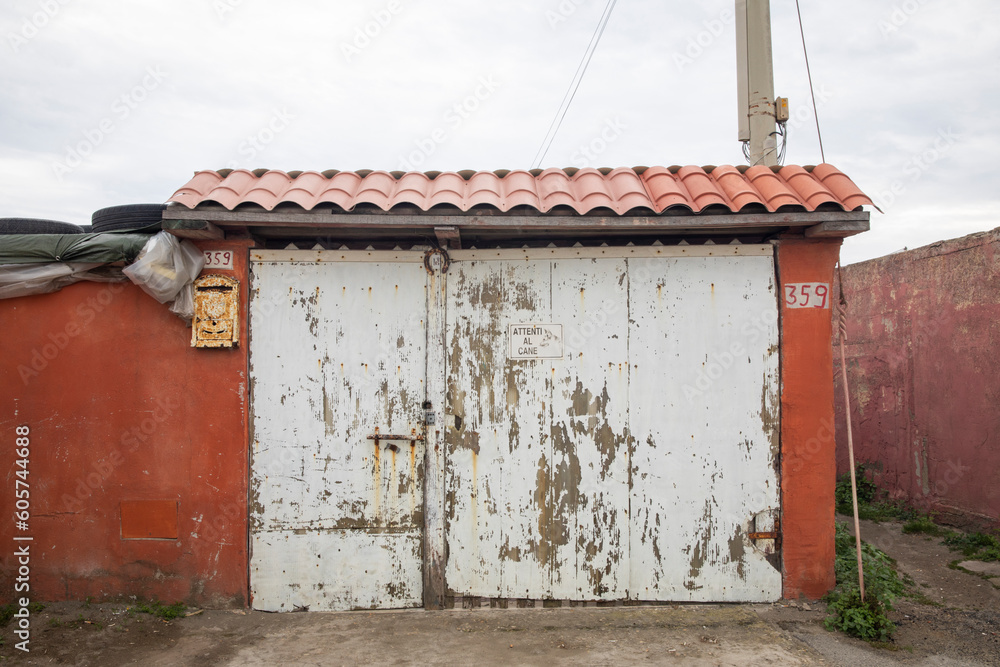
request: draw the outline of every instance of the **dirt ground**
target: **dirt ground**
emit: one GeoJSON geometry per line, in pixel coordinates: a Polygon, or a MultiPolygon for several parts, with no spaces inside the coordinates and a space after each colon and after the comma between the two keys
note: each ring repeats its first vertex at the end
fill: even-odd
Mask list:
{"type": "Polygon", "coordinates": [[[863,537],[898,560],[899,569],[913,578],[925,598],[900,600],[891,616],[898,627],[894,643],[879,648],[823,629],[825,604],[815,601],[785,601],[769,605],[690,605],[600,608],[270,614],[240,610],[206,610],[171,622],[129,610],[126,604],[53,603],[32,616],[31,653],[14,650],[13,625],[4,628],[0,664],[101,666],[138,665],[250,665],[433,664],[483,662],[526,665],[681,664],[704,665],[1000,665],[1000,587],[979,576],[947,567],[958,556],[940,544],[940,538],[901,534],[899,523],[862,524],[863,537]]]}

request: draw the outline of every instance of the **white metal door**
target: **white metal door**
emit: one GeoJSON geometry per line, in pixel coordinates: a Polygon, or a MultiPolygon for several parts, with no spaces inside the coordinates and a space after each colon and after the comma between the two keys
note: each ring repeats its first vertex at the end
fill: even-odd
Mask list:
{"type": "Polygon", "coordinates": [[[756,601],[781,597],[781,573],[773,564],[774,542],[749,538],[780,507],[777,480],[778,330],[773,258],[769,246],[455,252],[448,276],[446,443],[448,589],[455,595],[512,598],[756,601]],[[535,348],[513,349],[516,330],[563,337],[556,356],[535,348]]]}
{"type": "Polygon", "coordinates": [[[427,290],[422,253],[253,251],[252,272],[250,371],[252,404],[251,497],[251,591],[254,608],[271,611],[372,609],[420,606],[422,599],[421,556],[424,446],[421,405],[424,400],[427,290]]]}

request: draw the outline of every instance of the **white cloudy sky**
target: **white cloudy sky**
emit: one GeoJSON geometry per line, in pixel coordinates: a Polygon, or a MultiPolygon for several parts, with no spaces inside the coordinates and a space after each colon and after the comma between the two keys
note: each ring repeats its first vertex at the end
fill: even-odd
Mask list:
{"type": "MultiPolygon", "coordinates": [[[[262,0],[7,0],[0,13],[0,217],[43,217],[87,224],[93,210],[120,203],[163,202],[197,170],[231,166],[293,170],[418,168],[424,170],[529,168],[604,8],[605,0],[308,0],[279,2],[262,0]],[[367,27],[374,36],[363,42],[357,33],[367,27]],[[470,110],[460,115],[453,107],[464,102],[470,110]]],[[[1000,150],[1000,4],[994,0],[801,0],[827,159],[850,175],[886,212],[872,214],[872,232],[847,240],[843,257],[848,263],[1000,226],[996,160],[1000,150]]],[[[601,166],[741,164],[743,160],[736,134],[733,0],[619,0],[595,57],[543,166],[601,166]],[[579,151],[603,134],[614,139],[590,159],[579,151]]],[[[787,164],[817,164],[820,158],[793,0],[771,0],[776,92],[792,100],[787,164]]]]}

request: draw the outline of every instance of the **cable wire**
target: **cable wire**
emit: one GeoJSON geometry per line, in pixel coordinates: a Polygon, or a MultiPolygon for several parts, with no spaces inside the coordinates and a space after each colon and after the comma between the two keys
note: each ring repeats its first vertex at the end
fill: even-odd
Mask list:
{"type": "Polygon", "coordinates": [[[567,91],[532,162],[532,168],[539,168],[558,132],[577,91],[606,27],[617,0],[609,0],[582,59],[567,91]]]}
{"type": "Polygon", "coordinates": [[[826,162],[821,133],[815,96],[807,50],[801,13],[799,0],[796,0],[796,6],[806,66],[813,106],[814,115],[822,161],[826,162]]]}
{"type": "Polygon", "coordinates": [[[777,133],[781,138],[782,142],[778,153],[777,160],[778,165],[783,166],[785,161],[788,137],[788,131],[785,123],[779,123],[777,127],[777,133]]]}

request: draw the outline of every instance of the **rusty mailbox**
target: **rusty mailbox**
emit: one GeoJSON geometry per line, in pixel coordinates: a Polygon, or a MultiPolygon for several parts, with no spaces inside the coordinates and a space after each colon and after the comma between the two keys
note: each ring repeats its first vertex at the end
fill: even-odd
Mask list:
{"type": "Polygon", "coordinates": [[[234,347],[239,343],[239,280],[225,275],[212,274],[199,277],[194,283],[194,318],[192,324],[192,347],[207,348],[234,347]]]}

